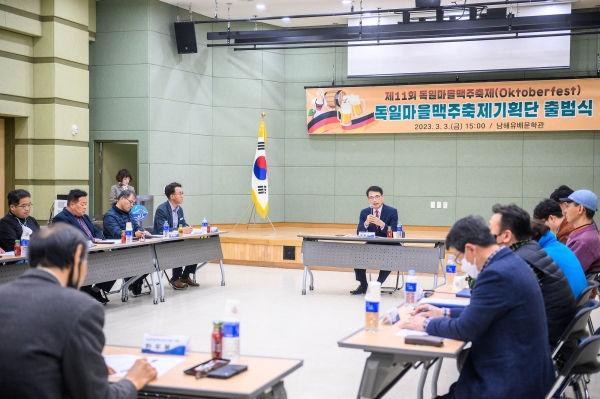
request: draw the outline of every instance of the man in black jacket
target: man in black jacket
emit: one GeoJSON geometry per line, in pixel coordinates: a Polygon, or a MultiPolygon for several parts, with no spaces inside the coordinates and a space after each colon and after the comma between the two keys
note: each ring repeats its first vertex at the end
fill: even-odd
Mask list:
{"type": "MultiPolygon", "coordinates": [[[[87,207],[87,192],[79,189],[73,189],[68,193],[67,200],[67,206],[53,218],[53,223],[65,223],[71,225],[83,232],[89,241],[96,242],[100,241],[103,237],[102,232],[99,231],[86,213],[87,207]]],[[[109,292],[115,283],[115,279],[111,281],[103,282],[98,284],[81,287],[81,291],[86,292],[99,302],[105,304],[110,301],[106,297],[102,295],[102,291],[109,292]]]]}
{"type": "MultiPolygon", "coordinates": [[[[104,234],[107,239],[120,239],[122,231],[126,230],[126,226],[129,221],[132,225],[134,237],[139,238],[145,235],[150,235],[150,233],[141,228],[138,223],[133,217],[130,212],[136,201],[136,194],[131,190],[123,190],[118,196],[117,201],[106,213],[103,220],[104,234]]],[[[131,284],[129,288],[133,294],[137,296],[141,294],[143,281],[146,275],[144,275],[131,284]]],[[[127,277],[126,281],[130,280],[127,277]]]]}
{"type": "Polygon", "coordinates": [[[507,246],[526,262],[535,274],[539,282],[545,306],[548,325],[549,342],[551,346],[555,345],[576,313],[574,297],[568,281],[564,273],[531,236],[530,215],[525,211],[514,204],[506,205],[495,204],[492,209],[494,213],[489,222],[490,229],[498,244],[507,246]]]}
{"type": "Polygon", "coordinates": [[[9,211],[7,215],[0,219],[0,253],[14,250],[15,241],[21,239],[24,227],[28,228],[34,232],[41,229],[36,219],[30,216],[31,206],[32,208],[31,196],[28,191],[21,189],[10,191],[7,197],[8,201],[9,211]]]}
{"type": "Polygon", "coordinates": [[[87,295],[78,292],[78,288],[85,278],[87,271],[87,244],[84,234],[67,224],[58,224],[32,236],[28,257],[31,268],[13,282],[0,286],[0,394],[3,399],[35,398],[40,399],[70,398],[87,399],[99,398],[114,399],[137,399],[137,391],[156,377],[156,370],[144,359],[138,359],[122,381],[114,383],[108,381],[108,369],[102,356],[105,339],[103,332],[104,310],[87,295]]]}

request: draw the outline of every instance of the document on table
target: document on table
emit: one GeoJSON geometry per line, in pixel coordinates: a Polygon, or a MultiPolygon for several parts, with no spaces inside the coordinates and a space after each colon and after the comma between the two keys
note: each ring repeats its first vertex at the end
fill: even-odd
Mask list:
{"type": "MultiPolygon", "coordinates": [[[[104,358],[106,364],[117,372],[111,376],[120,377],[124,377],[134,364],[136,360],[140,358],[139,356],[125,354],[127,355],[106,355],[104,358]]],[[[159,378],[167,372],[183,362],[184,362],[185,358],[181,358],[158,356],[150,356],[146,358],[151,365],[157,370],[157,378],[159,378]]]]}
{"type": "Polygon", "coordinates": [[[8,256],[14,256],[15,254],[15,252],[13,251],[8,251],[3,254],[1,255],[8,256]]]}
{"type": "Polygon", "coordinates": [[[409,335],[424,336],[428,336],[428,333],[420,331],[413,330],[407,329],[401,329],[394,335],[404,337],[409,335]]]}

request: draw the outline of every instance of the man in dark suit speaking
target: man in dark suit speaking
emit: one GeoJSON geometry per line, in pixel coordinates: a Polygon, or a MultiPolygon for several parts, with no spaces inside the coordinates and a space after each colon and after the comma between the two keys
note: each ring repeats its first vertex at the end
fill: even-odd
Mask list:
{"type": "Polygon", "coordinates": [[[119,399],[137,399],[137,392],[156,376],[157,372],[145,359],[138,359],[124,378],[117,383],[109,383],[108,378],[109,371],[102,356],[105,339],[103,332],[104,309],[89,296],[78,291],[87,274],[87,237],[76,228],[65,223],[59,223],[32,236],[29,247],[28,259],[31,268],[13,282],[0,286],[0,395],[3,399],[32,398],[40,399],[67,398],[89,399],[94,398],[119,399]]]}
{"type": "MultiPolygon", "coordinates": [[[[370,203],[369,207],[362,210],[360,214],[360,218],[356,232],[374,232],[376,236],[383,237],[387,237],[388,226],[395,230],[398,222],[398,213],[396,209],[383,203],[384,199],[383,190],[378,186],[370,186],[366,193],[368,199],[370,203]]],[[[356,280],[361,284],[356,290],[349,292],[353,295],[365,294],[367,290],[366,270],[362,269],[355,269],[356,280]]],[[[382,285],[390,273],[390,271],[380,270],[378,280],[382,285]]]]}

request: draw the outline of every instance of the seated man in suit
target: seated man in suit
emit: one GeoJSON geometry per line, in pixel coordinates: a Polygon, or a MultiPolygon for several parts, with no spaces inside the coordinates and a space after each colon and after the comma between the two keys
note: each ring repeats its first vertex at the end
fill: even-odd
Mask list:
{"type": "MultiPolygon", "coordinates": [[[[383,190],[377,186],[370,186],[366,193],[368,199],[371,205],[361,211],[358,225],[357,232],[374,232],[376,236],[383,237],[387,237],[388,226],[395,230],[398,222],[398,213],[396,209],[383,203],[384,199],[383,190]]],[[[355,269],[356,280],[361,284],[356,290],[349,292],[353,295],[365,294],[367,289],[366,271],[363,269],[355,269]]],[[[378,281],[383,284],[391,271],[380,270],[377,282],[378,281]]]]}
{"type": "MultiPolygon", "coordinates": [[[[99,231],[86,213],[87,207],[87,192],[79,189],[72,189],[67,196],[67,206],[53,218],[53,223],[67,223],[77,228],[84,233],[88,240],[95,242],[100,241],[103,237],[102,232],[99,231]]],[[[99,302],[105,304],[110,301],[101,292],[109,292],[114,284],[115,280],[96,284],[93,286],[87,286],[81,287],[81,291],[89,293],[95,299],[99,302]]]]}
{"type": "Polygon", "coordinates": [[[499,246],[482,217],[478,216],[468,216],[456,222],[446,237],[446,246],[455,256],[456,261],[472,278],[476,278],[469,305],[464,308],[439,308],[427,304],[418,306],[409,320],[399,327],[420,331],[426,331],[428,334],[472,343],[457,381],[452,385],[448,394],[440,397],[446,399],[470,399],[543,398],[554,382],[554,370],[547,338],[548,334],[544,303],[537,279],[525,262],[508,248],[499,246]]]}
{"type": "Polygon", "coordinates": [[[28,398],[86,398],[137,399],[137,391],[155,378],[157,371],[144,359],[138,359],[123,379],[115,383],[108,382],[108,370],[102,355],[105,339],[103,332],[104,310],[88,296],[77,291],[87,272],[87,239],[80,231],[66,224],[57,224],[32,236],[28,256],[30,268],[15,281],[0,286],[0,364],[0,396],[5,399],[28,398]]]}
{"type": "MultiPolygon", "coordinates": [[[[150,233],[141,228],[138,223],[133,217],[130,212],[136,201],[136,193],[130,190],[124,190],[117,196],[117,201],[106,213],[103,220],[104,234],[107,239],[120,239],[122,231],[126,230],[126,224],[131,221],[134,237],[139,238],[145,235],[150,235],[150,233]]],[[[143,276],[131,284],[129,288],[134,295],[140,295],[142,290],[143,276]]]]}
{"type": "Polygon", "coordinates": [[[39,231],[40,227],[36,219],[30,216],[30,213],[32,205],[30,192],[22,189],[10,191],[7,197],[9,210],[7,215],[0,219],[0,253],[7,251],[14,251],[15,240],[20,240],[23,233],[23,228],[29,228],[33,232],[39,231]]]}
{"type": "MultiPolygon", "coordinates": [[[[184,194],[180,183],[173,182],[165,187],[165,194],[168,200],[164,203],[158,206],[155,213],[154,222],[154,234],[160,234],[163,230],[163,226],[166,220],[170,229],[177,229],[180,224],[184,227],[184,234],[190,234],[194,229],[186,223],[181,205],[184,200],[184,194]]],[[[190,275],[196,272],[196,264],[187,266],[184,268],[180,267],[172,269],[172,277],[170,281],[172,286],[176,290],[185,289],[189,286],[199,287],[198,283],[194,282],[190,275]]]]}

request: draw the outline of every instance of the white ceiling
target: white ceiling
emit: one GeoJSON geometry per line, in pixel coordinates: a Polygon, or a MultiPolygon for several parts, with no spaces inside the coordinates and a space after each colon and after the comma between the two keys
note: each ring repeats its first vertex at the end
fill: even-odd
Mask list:
{"type": "MultiPolygon", "coordinates": [[[[230,14],[232,19],[245,18],[251,18],[255,15],[262,17],[307,14],[318,14],[347,12],[351,9],[349,4],[345,4],[340,0],[218,0],[218,18],[227,18],[227,3],[231,3],[230,14]],[[260,10],[255,7],[259,5],[265,5],[264,9],[260,10]]],[[[341,24],[346,24],[348,19],[339,17],[322,17],[324,18],[295,19],[285,22],[279,19],[265,22],[278,26],[289,27],[341,24]]],[[[215,11],[215,0],[160,0],[187,10],[191,3],[193,12],[213,18],[215,11]]],[[[379,7],[383,9],[402,8],[411,8],[415,6],[415,0],[363,0],[363,10],[375,10],[379,7]]],[[[600,0],[577,0],[572,4],[572,8],[589,8],[600,7],[600,0]]],[[[360,10],[360,0],[354,0],[355,11],[360,10]]],[[[495,0],[467,0],[467,3],[477,3],[495,0]]],[[[454,1],[442,0],[442,5],[450,5],[454,1]]],[[[182,19],[186,18],[187,14],[183,10],[180,15],[182,19]]],[[[456,1],[462,4],[461,0],[456,1]]]]}

